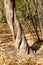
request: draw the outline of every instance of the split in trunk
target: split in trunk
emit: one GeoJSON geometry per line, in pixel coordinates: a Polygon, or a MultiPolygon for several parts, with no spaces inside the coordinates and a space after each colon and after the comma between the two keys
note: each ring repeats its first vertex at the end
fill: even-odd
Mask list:
{"type": "MultiPolygon", "coordinates": [[[[7,22],[10,28],[11,32],[13,36],[13,39],[15,42],[14,46],[15,45],[16,52],[17,50],[16,54],[17,56],[21,56],[22,58],[29,54],[30,46],[28,44],[24,35],[24,33],[22,29],[21,25],[17,17],[15,9],[15,5],[13,3],[15,0],[13,2],[10,0],[4,0],[4,4],[6,15],[7,22]],[[14,6],[13,7],[13,5],[14,5],[14,6]],[[15,31],[15,32],[14,33],[14,31],[15,31]]],[[[8,51],[7,53],[9,53],[8,51]]],[[[14,51],[15,51],[15,50],[14,49],[14,51]]]]}

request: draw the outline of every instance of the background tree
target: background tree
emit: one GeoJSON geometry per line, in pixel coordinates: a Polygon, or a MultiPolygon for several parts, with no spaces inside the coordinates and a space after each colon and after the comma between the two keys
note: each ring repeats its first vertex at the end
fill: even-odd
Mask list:
{"type": "Polygon", "coordinates": [[[0,22],[7,22],[4,11],[4,6],[3,8],[4,5],[2,0],[0,0],[0,22]]]}
{"type": "MultiPolygon", "coordinates": [[[[31,46],[32,50],[36,50],[35,51],[39,49],[41,47],[43,40],[43,31],[42,20],[42,16],[41,18],[42,14],[42,10],[43,12],[42,6],[42,2],[39,0],[33,0],[29,1],[31,0],[26,0],[27,4],[26,2],[27,12],[28,13],[27,16],[26,22],[28,25],[28,27],[30,27],[30,31],[31,34],[36,41],[35,44],[34,44],[31,46]],[[31,25],[29,25],[28,21],[29,23],[29,19],[31,21],[32,25],[31,27],[31,25]],[[31,33],[34,32],[36,36],[35,38],[34,35],[31,33]],[[32,26],[33,26],[33,28],[31,28],[32,26]]],[[[28,28],[28,29],[29,29],[29,28],[28,28]]]]}

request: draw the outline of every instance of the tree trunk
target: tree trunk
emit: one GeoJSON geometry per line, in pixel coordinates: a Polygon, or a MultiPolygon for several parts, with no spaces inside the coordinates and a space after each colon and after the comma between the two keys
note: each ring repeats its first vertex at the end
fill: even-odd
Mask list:
{"type": "MultiPolygon", "coordinates": [[[[29,46],[24,35],[24,32],[23,32],[20,22],[18,20],[17,16],[16,16],[16,11],[15,11],[15,8],[13,7],[14,4],[13,4],[13,2],[11,2],[11,0],[4,0],[4,8],[5,8],[5,12],[6,12],[6,19],[7,19],[7,22],[9,26],[12,34],[13,36],[13,40],[15,40],[15,47],[17,51],[16,55],[21,56],[21,57],[24,57],[29,54],[29,49],[31,48],[29,46]],[[16,36],[14,37],[14,36],[16,36]],[[15,31],[15,32],[14,31],[15,31]],[[15,38],[16,37],[16,38],[15,38]]],[[[14,51],[15,51],[15,50],[14,51]]]]}
{"type": "Polygon", "coordinates": [[[11,2],[11,0],[5,0],[2,2],[4,2],[5,14],[7,21],[8,24],[10,28],[11,32],[13,36],[13,40],[14,38],[14,33],[13,22],[13,15],[12,6],[13,6],[11,2]]]}

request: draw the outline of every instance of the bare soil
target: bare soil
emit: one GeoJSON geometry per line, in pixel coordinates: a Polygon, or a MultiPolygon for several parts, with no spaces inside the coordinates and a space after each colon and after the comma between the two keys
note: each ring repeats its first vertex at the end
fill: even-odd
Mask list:
{"type": "MultiPolygon", "coordinates": [[[[0,65],[43,65],[43,44],[41,47],[38,51],[37,50],[37,54],[30,54],[29,57],[28,55],[26,59],[19,59],[15,60],[9,57],[5,52],[5,48],[9,47],[13,47],[14,45],[13,39],[11,33],[11,32],[7,24],[5,23],[1,23],[0,26],[0,65]],[[38,53],[40,51],[42,53],[38,53]]],[[[27,41],[29,44],[31,46],[35,40],[34,40],[30,34],[28,32],[27,27],[26,29],[24,25],[23,27],[27,41]]]]}

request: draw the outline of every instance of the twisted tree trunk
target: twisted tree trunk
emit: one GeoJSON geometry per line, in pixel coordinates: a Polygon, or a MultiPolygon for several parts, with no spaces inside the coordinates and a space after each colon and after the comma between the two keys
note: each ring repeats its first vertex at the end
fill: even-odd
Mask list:
{"type": "MultiPolygon", "coordinates": [[[[4,0],[4,5],[6,16],[7,22],[10,28],[11,32],[13,36],[13,40],[15,41],[15,47],[17,51],[16,55],[20,55],[22,57],[28,55],[29,53],[30,48],[28,44],[24,35],[24,33],[22,29],[21,25],[16,15],[15,6],[14,2],[15,4],[15,0],[10,1],[12,0],[4,0]],[[14,31],[15,31],[15,32],[14,33],[14,31]]],[[[14,51],[15,51],[15,50],[14,49],[14,51]]]]}

